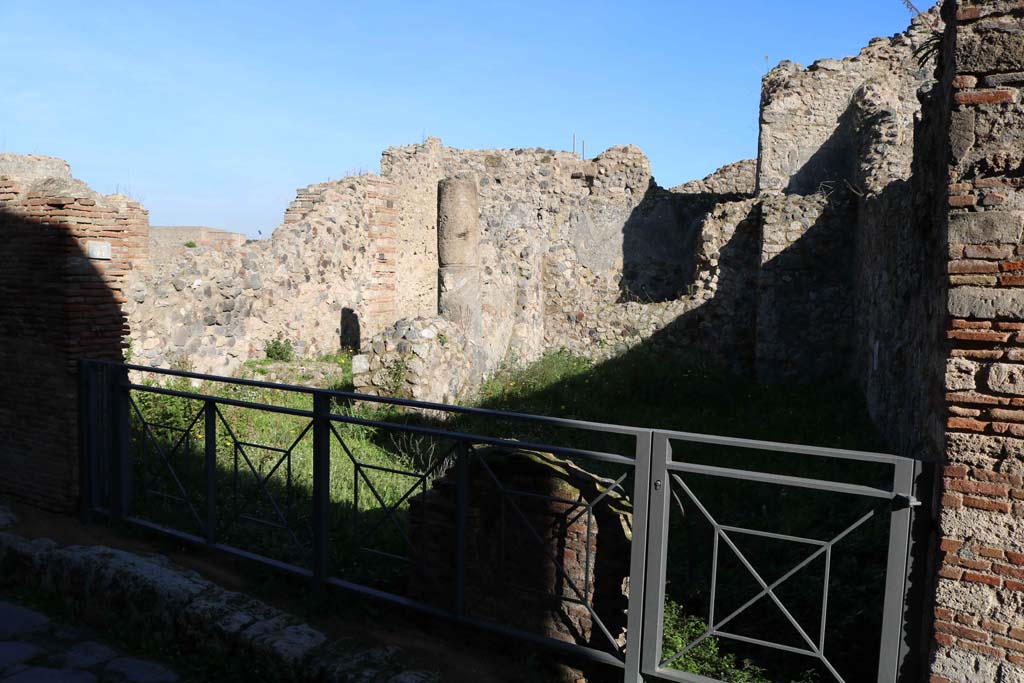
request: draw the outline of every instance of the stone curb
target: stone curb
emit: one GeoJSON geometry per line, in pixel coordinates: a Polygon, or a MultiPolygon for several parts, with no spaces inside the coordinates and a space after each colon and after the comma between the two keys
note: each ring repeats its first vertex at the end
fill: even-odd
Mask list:
{"type": "Polygon", "coordinates": [[[11,581],[57,596],[92,626],[131,629],[152,639],[174,642],[182,652],[218,658],[221,662],[237,661],[239,669],[261,680],[331,683],[430,683],[442,680],[437,673],[410,669],[403,665],[401,649],[388,646],[375,646],[352,639],[329,641],[326,636],[294,617],[246,595],[226,590],[190,571],[177,567],[160,555],[142,556],[103,546],[70,546],[62,548],[50,539],[30,539],[0,531],[0,581],[11,581]]]}

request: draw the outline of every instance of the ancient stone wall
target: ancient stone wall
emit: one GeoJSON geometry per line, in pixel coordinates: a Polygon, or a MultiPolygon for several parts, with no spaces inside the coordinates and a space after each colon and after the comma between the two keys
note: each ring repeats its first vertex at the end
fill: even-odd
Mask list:
{"type": "Polygon", "coordinates": [[[948,22],[941,83],[936,95],[950,114],[945,144],[948,193],[944,231],[948,239],[948,355],[946,377],[946,461],[939,518],[942,559],[936,591],[933,683],[1024,680],[1024,288],[1024,58],[1024,4],[1017,0],[949,0],[943,8],[948,22]]]}
{"type": "Polygon", "coordinates": [[[381,170],[398,188],[400,251],[398,258],[399,309],[407,316],[430,316],[437,312],[437,183],[444,178],[462,174],[476,178],[479,190],[480,250],[484,327],[489,333],[483,341],[487,367],[492,369],[510,353],[521,359],[533,359],[544,350],[543,264],[551,248],[567,247],[569,257],[607,281],[616,283],[623,268],[623,228],[652,183],[647,158],[635,147],[612,148],[589,162],[568,153],[539,149],[501,150],[460,150],[444,147],[433,137],[421,145],[388,149],[382,157],[381,170]]]}
{"type": "Polygon", "coordinates": [[[756,191],[757,167],[757,159],[748,159],[725,165],[701,180],[692,181],[671,188],[671,192],[686,194],[747,195],[752,196],[756,191]]]}
{"type": "Polygon", "coordinates": [[[355,387],[360,394],[394,396],[438,403],[458,403],[464,396],[474,375],[473,361],[468,351],[462,326],[437,316],[429,318],[402,319],[373,337],[366,348],[367,353],[353,356],[353,371],[355,387]]]}
{"type": "Polygon", "coordinates": [[[150,272],[140,273],[128,283],[129,300],[126,307],[132,326],[133,360],[152,365],[181,364],[206,372],[230,373],[248,358],[262,357],[265,344],[278,336],[290,340],[300,354],[313,356],[336,351],[341,344],[343,315],[356,319],[360,335],[368,338],[395,320],[395,214],[392,185],[385,179],[366,175],[322,185],[300,218],[292,213],[270,239],[221,250],[189,249],[174,260],[154,263],[150,272]]]}
{"type": "Polygon", "coordinates": [[[854,221],[843,192],[837,190],[831,194],[791,195],[764,198],[761,209],[761,261],[757,280],[758,294],[755,353],[757,376],[763,382],[804,382],[844,375],[850,352],[852,292],[852,273],[851,260],[854,232],[851,228],[854,221]]]}
{"type": "Polygon", "coordinates": [[[148,215],[138,204],[121,196],[101,196],[73,177],[66,163],[53,158],[0,155],[0,232],[9,255],[0,269],[0,434],[0,491],[50,508],[73,510],[78,497],[78,477],[77,362],[80,358],[121,361],[127,324],[123,311],[125,281],[146,258],[148,243],[148,215]]]}
{"type": "Polygon", "coordinates": [[[942,141],[948,127],[948,113],[928,89],[921,92],[925,107],[912,142],[906,138],[906,124],[899,120],[902,110],[894,94],[871,84],[858,92],[856,116],[860,165],[853,184],[861,190],[856,202],[854,281],[851,374],[863,390],[870,415],[886,437],[894,453],[934,461],[941,459],[941,390],[944,360],[941,341],[944,331],[946,279],[946,246],[943,232],[945,196],[940,190],[946,183],[942,141]]]}
{"type": "Polygon", "coordinates": [[[828,186],[840,185],[855,176],[857,154],[852,105],[855,93],[866,83],[883,82],[886,88],[898,93],[897,104],[906,115],[899,119],[911,122],[918,105],[915,91],[931,77],[931,66],[918,64],[913,51],[927,38],[937,17],[933,10],[916,18],[908,31],[889,38],[876,38],[856,56],[842,60],[828,59],[819,60],[806,69],[789,61],[782,62],[765,77],[762,91],[757,186],[759,192],[809,194],[822,191],[824,182],[828,186]]]}

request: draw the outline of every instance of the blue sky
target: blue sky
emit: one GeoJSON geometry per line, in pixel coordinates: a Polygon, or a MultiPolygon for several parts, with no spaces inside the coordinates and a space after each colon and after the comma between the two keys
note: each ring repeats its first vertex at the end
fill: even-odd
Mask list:
{"type": "Polygon", "coordinates": [[[54,155],[69,160],[75,175],[105,194],[119,190],[145,202],[153,224],[207,225],[268,236],[298,187],[361,170],[379,170],[379,153],[388,146],[414,143],[431,134],[456,147],[544,147],[567,150],[573,133],[586,140],[588,157],[614,144],[636,143],[650,156],[656,179],[665,187],[703,176],[723,164],[756,155],[759,90],[762,73],[785,58],[807,65],[818,58],[854,55],[871,37],[903,31],[911,16],[900,0],[695,2],[689,0],[560,2],[556,1],[302,2],[155,0],[116,2],[0,0],[0,41],[6,58],[0,72],[0,151],[54,155]]]}

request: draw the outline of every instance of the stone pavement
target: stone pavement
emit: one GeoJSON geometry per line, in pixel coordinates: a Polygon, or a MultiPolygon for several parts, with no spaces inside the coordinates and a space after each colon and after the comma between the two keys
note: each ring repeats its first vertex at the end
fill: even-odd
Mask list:
{"type": "Polygon", "coordinates": [[[94,634],[85,628],[54,622],[46,615],[13,602],[0,600],[0,683],[174,683],[180,680],[179,676],[157,662],[128,656],[94,639],[94,634]]]}

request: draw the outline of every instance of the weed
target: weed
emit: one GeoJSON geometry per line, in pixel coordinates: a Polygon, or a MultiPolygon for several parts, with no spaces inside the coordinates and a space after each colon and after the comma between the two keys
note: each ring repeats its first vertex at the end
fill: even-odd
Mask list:
{"type": "Polygon", "coordinates": [[[402,398],[408,398],[409,391],[406,384],[408,378],[409,370],[407,362],[404,358],[399,357],[395,360],[391,361],[385,365],[386,379],[383,389],[387,395],[402,398]]]}
{"type": "Polygon", "coordinates": [[[197,243],[195,241],[189,240],[184,243],[184,247],[192,249],[197,247],[197,243]]]}
{"type": "Polygon", "coordinates": [[[295,359],[295,355],[292,343],[290,339],[284,338],[279,334],[275,339],[269,340],[265,343],[264,349],[266,358],[271,360],[289,362],[295,359]]]}

